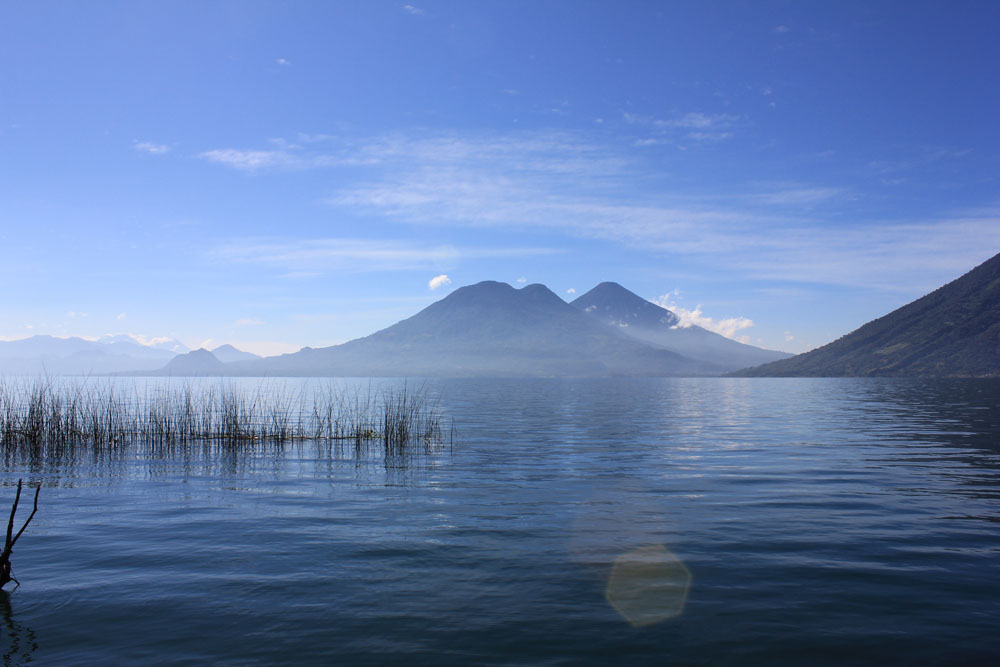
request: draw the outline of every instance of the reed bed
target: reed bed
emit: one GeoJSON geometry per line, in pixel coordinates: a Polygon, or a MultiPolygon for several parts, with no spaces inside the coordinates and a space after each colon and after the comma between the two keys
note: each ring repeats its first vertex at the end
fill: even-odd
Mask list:
{"type": "Polygon", "coordinates": [[[264,382],[252,389],[224,382],[170,385],[129,386],[111,381],[76,381],[57,379],[18,380],[0,378],[0,451],[30,451],[36,456],[57,456],[67,451],[90,450],[96,453],[138,447],[151,452],[168,453],[173,447],[196,445],[237,450],[262,445],[279,445],[298,440],[326,440],[368,451],[377,447],[389,455],[401,454],[419,445],[426,447],[443,441],[442,418],[437,406],[422,387],[350,388],[331,383],[317,387],[293,389],[264,382]]]}

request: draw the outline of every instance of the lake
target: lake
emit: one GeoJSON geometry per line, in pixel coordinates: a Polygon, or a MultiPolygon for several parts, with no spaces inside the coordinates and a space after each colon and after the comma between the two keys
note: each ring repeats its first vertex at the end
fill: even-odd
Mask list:
{"type": "Polygon", "coordinates": [[[506,380],[429,380],[426,387],[455,426],[455,439],[400,457],[307,441],[234,453],[194,447],[157,455],[70,455],[31,461],[8,454],[2,467],[2,512],[8,512],[18,478],[42,483],[38,514],[16,546],[11,563],[22,586],[0,602],[4,664],[458,664],[996,664],[1000,650],[1000,382],[983,380],[809,379],[712,379],[506,380]]]}

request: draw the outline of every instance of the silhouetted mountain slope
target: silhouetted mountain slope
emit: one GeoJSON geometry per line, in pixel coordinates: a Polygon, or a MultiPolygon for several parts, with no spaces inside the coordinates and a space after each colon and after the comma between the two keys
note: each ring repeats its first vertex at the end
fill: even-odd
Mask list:
{"type": "Polygon", "coordinates": [[[788,353],[763,349],[735,341],[698,326],[681,327],[676,314],[644,299],[616,283],[604,282],[574,300],[570,304],[606,324],[619,328],[621,332],[639,340],[659,346],[690,358],[714,365],[721,373],[790,357],[788,353]]]}
{"type": "Polygon", "coordinates": [[[737,372],[743,376],[1000,376],[1000,255],[996,255],[970,272],[927,295],[882,317],[827,345],[789,359],[737,372]]]}
{"type": "Polygon", "coordinates": [[[717,368],[635,340],[573,308],[543,285],[530,285],[518,290],[504,283],[489,281],[461,288],[409,318],[369,336],[336,346],[318,349],[305,348],[297,353],[227,365],[227,371],[234,374],[291,375],[430,376],[587,376],[632,375],[650,376],[718,374],[717,368]]]}

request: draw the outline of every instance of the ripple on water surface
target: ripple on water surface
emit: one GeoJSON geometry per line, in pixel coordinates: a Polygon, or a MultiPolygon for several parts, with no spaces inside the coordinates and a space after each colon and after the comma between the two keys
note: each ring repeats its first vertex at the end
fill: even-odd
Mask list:
{"type": "Polygon", "coordinates": [[[427,385],[458,425],[455,446],[392,457],[306,442],[234,456],[192,452],[182,458],[131,457],[36,461],[8,457],[3,473],[8,496],[18,477],[43,483],[39,513],[18,545],[12,563],[23,586],[2,602],[5,661],[71,664],[219,662],[229,664],[434,662],[515,664],[582,663],[792,664],[989,662],[1000,653],[996,622],[1000,615],[1000,383],[981,381],[825,380],[623,380],[442,381],[427,385]]]}

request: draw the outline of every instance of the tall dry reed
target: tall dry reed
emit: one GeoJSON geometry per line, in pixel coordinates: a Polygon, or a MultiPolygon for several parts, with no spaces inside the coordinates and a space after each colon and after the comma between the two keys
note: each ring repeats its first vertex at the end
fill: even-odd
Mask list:
{"type": "Polygon", "coordinates": [[[308,391],[263,383],[253,388],[219,382],[215,384],[151,385],[141,388],[111,381],[53,379],[45,378],[32,380],[0,378],[0,450],[53,454],[82,448],[102,452],[137,446],[154,449],[197,443],[215,447],[238,448],[263,443],[280,445],[293,440],[313,439],[352,443],[357,449],[381,446],[387,454],[400,453],[417,444],[440,442],[443,437],[439,409],[423,388],[350,388],[330,383],[308,391]]]}

